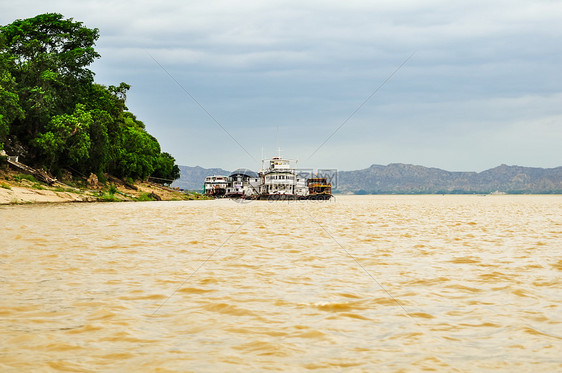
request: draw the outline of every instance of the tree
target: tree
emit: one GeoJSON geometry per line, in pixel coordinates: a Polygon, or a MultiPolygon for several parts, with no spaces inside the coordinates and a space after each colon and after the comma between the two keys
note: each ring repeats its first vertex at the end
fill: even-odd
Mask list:
{"type": "Polygon", "coordinates": [[[8,72],[0,67],[0,149],[2,149],[9,133],[10,125],[15,119],[24,119],[24,113],[19,104],[19,97],[14,91],[14,80],[8,72]]]}
{"type": "Polygon", "coordinates": [[[113,123],[113,119],[106,111],[95,109],[90,112],[92,119],[89,129],[90,142],[89,161],[87,172],[92,172],[101,175],[106,170],[108,162],[110,158],[109,154],[110,150],[110,144],[108,132],[108,127],[113,123]]]}
{"type": "Polygon", "coordinates": [[[158,156],[160,152],[160,147],[156,139],[142,129],[133,127],[126,127],[123,132],[123,140],[121,156],[119,160],[119,172],[122,177],[130,177],[134,179],[144,179],[153,173],[158,156]]]}
{"type": "Polygon", "coordinates": [[[46,127],[46,132],[40,134],[34,139],[32,143],[47,162],[48,168],[55,171],[61,167],[69,167],[82,172],[88,172],[88,162],[90,158],[91,143],[90,136],[90,128],[93,123],[92,115],[84,109],[84,105],[78,104],[75,109],[74,113],[60,115],[53,117],[46,127]]]}
{"type": "Polygon", "coordinates": [[[160,179],[173,181],[180,177],[180,171],[179,167],[175,164],[175,160],[173,156],[166,152],[164,152],[159,155],[154,172],[151,176],[160,179]]]}
{"type": "MultiPolygon", "coordinates": [[[[19,103],[19,97],[16,91],[16,83],[9,71],[9,62],[6,53],[0,53],[0,149],[2,149],[9,133],[10,125],[15,119],[24,119],[24,112],[19,103]]],[[[2,51],[5,44],[3,35],[0,34],[0,51],[2,51]]]]}
{"type": "Polygon", "coordinates": [[[98,29],[85,28],[81,22],[75,22],[71,19],[64,19],[61,14],[47,13],[29,19],[17,20],[9,25],[0,27],[0,33],[4,41],[1,52],[9,63],[10,72],[16,82],[21,106],[26,113],[25,118],[14,123],[16,133],[31,139],[41,132],[44,126],[53,116],[70,113],[88,91],[93,81],[94,73],[86,67],[100,56],[93,47],[99,36],[98,29]]]}
{"type": "Polygon", "coordinates": [[[44,167],[56,173],[64,168],[82,174],[110,172],[119,177],[144,179],[154,173],[168,177],[179,176],[179,169],[171,155],[162,152],[157,140],[147,132],[144,124],[129,112],[125,104],[130,85],[122,82],[118,86],[94,84],[94,73],[87,68],[99,55],[93,48],[99,36],[97,29],[92,29],[56,13],[48,13],[0,27],[0,148],[6,142],[24,156],[26,162],[38,167],[44,167]]]}

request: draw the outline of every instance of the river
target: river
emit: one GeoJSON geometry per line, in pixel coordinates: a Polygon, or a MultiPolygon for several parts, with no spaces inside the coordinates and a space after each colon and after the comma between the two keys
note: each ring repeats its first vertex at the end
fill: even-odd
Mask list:
{"type": "Polygon", "coordinates": [[[294,371],[404,372],[409,371],[511,372],[562,371],[562,196],[438,196],[341,196],[329,202],[265,202],[239,203],[228,200],[172,202],[48,204],[0,207],[0,371],[73,371],[78,372],[121,371],[203,372],[294,371]]]}

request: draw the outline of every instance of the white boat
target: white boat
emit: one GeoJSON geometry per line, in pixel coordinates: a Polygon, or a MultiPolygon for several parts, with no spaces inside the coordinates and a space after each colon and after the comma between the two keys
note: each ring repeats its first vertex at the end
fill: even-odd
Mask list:
{"type": "Polygon", "coordinates": [[[259,194],[260,183],[258,175],[254,172],[250,170],[246,169],[237,169],[231,173],[228,179],[228,185],[226,189],[225,197],[230,198],[245,198],[253,196],[259,194]]]}
{"type": "Polygon", "coordinates": [[[262,161],[262,169],[258,174],[261,181],[259,192],[258,199],[297,199],[301,196],[306,195],[306,188],[301,188],[306,185],[297,177],[296,167],[293,166],[293,161],[278,156],[271,159],[262,161]]]}
{"type": "Polygon", "coordinates": [[[219,175],[214,175],[212,176],[208,176],[205,178],[204,189],[204,194],[211,197],[220,198],[225,196],[229,180],[227,176],[219,175]]]}

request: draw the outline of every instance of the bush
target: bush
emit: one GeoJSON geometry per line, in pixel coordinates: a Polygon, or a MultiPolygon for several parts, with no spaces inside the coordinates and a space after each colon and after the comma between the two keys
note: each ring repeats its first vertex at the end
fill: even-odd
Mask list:
{"type": "Polygon", "coordinates": [[[56,187],[54,190],[57,192],[62,192],[71,193],[80,194],[84,193],[82,191],[78,189],[70,188],[56,187]]]}
{"type": "Polygon", "coordinates": [[[154,201],[155,199],[152,195],[152,193],[148,193],[142,192],[137,199],[137,201],[154,201]]]}
{"type": "Polygon", "coordinates": [[[26,180],[30,181],[34,183],[38,183],[37,179],[32,175],[28,174],[21,174],[21,173],[15,176],[14,175],[14,180],[18,182],[21,182],[22,180],[26,180]]]}
{"type": "Polygon", "coordinates": [[[119,202],[120,200],[115,197],[114,194],[107,192],[104,193],[100,192],[100,194],[98,198],[99,201],[108,202],[119,202]]]}
{"type": "Polygon", "coordinates": [[[107,182],[107,179],[104,173],[100,172],[97,175],[99,183],[104,184],[108,183],[107,182]]]}

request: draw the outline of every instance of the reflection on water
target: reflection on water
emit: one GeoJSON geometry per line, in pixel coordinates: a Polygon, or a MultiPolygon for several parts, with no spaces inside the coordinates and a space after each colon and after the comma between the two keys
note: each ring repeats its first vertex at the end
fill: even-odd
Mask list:
{"type": "Polygon", "coordinates": [[[85,371],[265,371],[333,370],[356,371],[562,371],[562,196],[338,196],[337,202],[260,202],[240,204],[227,200],[212,201],[5,206],[0,208],[0,331],[0,371],[52,370],[85,371]]]}

